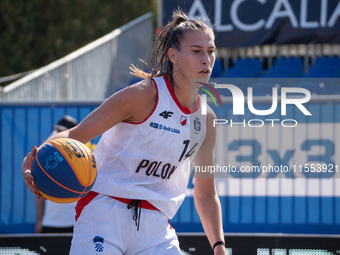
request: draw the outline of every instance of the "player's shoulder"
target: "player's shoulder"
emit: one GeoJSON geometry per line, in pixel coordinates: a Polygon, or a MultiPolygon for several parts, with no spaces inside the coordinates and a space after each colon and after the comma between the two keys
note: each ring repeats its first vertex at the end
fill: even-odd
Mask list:
{"type": "Polygon", "coordinates": [[[147,96],[151,94],[151,95],[155,95],[157,92],[156,86],[153,80],[154,79],[148,78],[150,79],[145,79],[141,81],[130,86],[132,90],[136,93],[140,94],[144,96],[147,96]]]}
{"type": "Polygon", "coordinates": [[[128,98],[136,102],[148,102],[157,98],[157,90],[154,83],[151,79],[145,79],[143,80],[123,89],[120,94],[124,94],[128,96],[128,98]]]}

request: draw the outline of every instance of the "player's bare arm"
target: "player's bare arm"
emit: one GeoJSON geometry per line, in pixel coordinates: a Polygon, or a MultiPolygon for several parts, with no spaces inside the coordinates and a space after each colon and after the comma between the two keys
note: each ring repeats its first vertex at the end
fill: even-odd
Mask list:
{"type": "Polygon", "coordinates": [[[88,142],[102,134],[106,131],[120,122],[125,121],[142,121],[148,117],[154,109],[157,99],[157,91],[152,80],[148,79],[126,88],[114,94],[109,98],[99,107],[90,114],[77,126],[69,131],[68,137],[75,139],[84,143],[88,142]]]}
{"type": "MultiPolygon", "coordinates": [[[[126,88],[114,94],[104,102],[95,110],[91,113],[80,123],[74,128],[58,133],[47,140],[46,142],[58,138],[72,138],[82,142],[84,144],[101,135],[107,130],[122,121],[140,121],[145,119],[153,110],[157,100],[157,91],[151,79],[148,79],[126,88]]],[[[22,165],[22,172],[26,186],[39,198],[40,196],[37,189],[32,184],[33,177],[30,170],[31,163],[38,150],[35,146],[30,153],[24,158],[22,165]]]]}
{"type": "MultiPolygon", "coordinates": [[[[205,173],[195,173],[195,180],[194,197],[195,205],[201,220],[204,229],[212,248],[217,241],[224,241],[224,237],[222,225],[222,216],[220,202],[216,190],[214,176],[207,172],[205,173]]],[[[216,116],[209,106],[208,109],[207,131],[205,139],[195,159],[195,165],[203,166],[210,166],[214,165],[214,152],[216,140],[216,129],[213,125],[213,121],[216,117],[216,116]]],[[[214,250],[214,254],[227,254],[224,245],[217,245],[214,250]]]]}

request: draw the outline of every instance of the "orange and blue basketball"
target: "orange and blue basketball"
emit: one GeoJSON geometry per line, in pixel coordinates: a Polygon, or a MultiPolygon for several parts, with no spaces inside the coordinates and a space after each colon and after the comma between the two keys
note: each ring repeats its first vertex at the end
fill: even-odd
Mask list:
{"type": "Polygon", "coordinates": [[[97,174],[97,168],[95,159],[93,153],[82,143],[76,140],[68,138],[60,138],[47,142],[39,149],[32,162],[31,168],[31,172],[34,178],[33,183],[43,197],[51,201],[58,203],[71,203],[77,201],[88,193],[94,185],[97,174]]]}

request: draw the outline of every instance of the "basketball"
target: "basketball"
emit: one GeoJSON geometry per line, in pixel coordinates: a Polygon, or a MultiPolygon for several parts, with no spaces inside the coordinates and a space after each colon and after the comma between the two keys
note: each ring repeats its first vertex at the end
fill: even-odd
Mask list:
{"type": "Polygon", "coordinates": [[[57,203],[71,203],[77,201],[88,193],[94,185],[97,174],[97,168],[95,159],[93,153],[82,143],[76,140],[68,138],[60,138],[47,142],[39,149],[32,162],[31,168],[31,172],[34,178],[33,184],[39,191],[44,198],[57,203]]]}

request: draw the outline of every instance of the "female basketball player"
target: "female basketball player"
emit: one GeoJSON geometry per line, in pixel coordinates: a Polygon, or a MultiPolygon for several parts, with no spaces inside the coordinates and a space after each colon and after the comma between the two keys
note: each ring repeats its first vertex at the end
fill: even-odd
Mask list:
{"type": "MultiPolygon", "coordinates": [[[[78,202],[76,209],[76,221],[70,254],[172,254],[181,254],[176,233],[169,224],[168,219],[173,217],[184,199],[190,174],[190,161],[195,157],[195,164],[201,166],[214,166],[213,159],[216,135],[216,131],[213,127],[214,113],[208,108],[208,115],[202,115],[198,86],[190,78],[198,78],[208,81],[215,61],[215,48],[213,31],[203,21],[189,20],[183,12],[175,11],[171,22],[166,26],[160,35],[156,49],[156,61],[149,74],[133,67],[133,72],[146,80],[115,93],[74,128],[56,135],[50,139],[69,137],[85,143],[103,134],[94,152],[98,167],[98,174],[96,182],[91,192],[78,202]]],[[[226,254],[222,225],[220,204],[212,177],[195,176],[194,201],[205,231],[215,254],[226,254]]],[[[36,196],[40,195],[31,182],[33,178],[30,172],[30,161],[37,151],[36,146],[23,161],[22,171],[26,185],[36,196]]]]}

